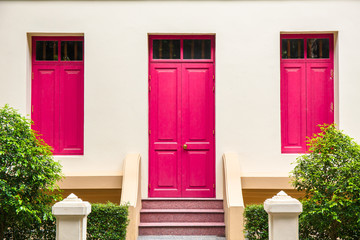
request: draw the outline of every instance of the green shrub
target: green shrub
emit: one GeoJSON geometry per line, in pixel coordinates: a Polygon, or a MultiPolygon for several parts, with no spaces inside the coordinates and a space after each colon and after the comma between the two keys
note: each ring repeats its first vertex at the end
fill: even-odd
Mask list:
{"type": "MultiPolygon", "coordinates": [[[[126,233],[126,228],[128,224],[128,206],[118,205],[111,203],[105,204],[92,204],[92,210],[88,217],[87,226],[87,239],[92,240],[120,240],[125,239],[126,233]]],[[[4,239],[9,240],[31,239],[42,240],[46,240],[55,239],[56,233],[56,225],[55,218],[51,213],[51,209],[48,205],[45,210],[50,217],[40,223],[36,222],[23,226],[18,222],[9,226],[4,236],[4,239]]]]}
{"type": "Polygon", "coordinates": [[[45,211],[46,211],[49,217],[47,219],[43,219],[41,223],[36,221],[31,223],[24,227],[21,223],[17,222],[8,227],[7,231],[5,232],[4,239],[9,240],[28,239],[45,240],[56,239],[56,230],[55,217],[51,214],[51,210],[50,206],[47,206],[45,211]]]}
{"type": "Polygon", "coordinates": [[[126,228],[129,222],[128,217],[128,206],[124,205],[118,205],[111,203],[105,204],[92,204],[92,212],[88,215],[87,239],[92,240],[112,240],[125,239],[126,235],[126,228]]]}
{"type": "Polygon", "coordinates": [[[296,166],[293,171],[293,185],[297,190],[305,192],[305,196],[303,204],[304,210],[299,219],[303,222],[301,233],[302,239],[329,239],[334,240],[339,239],[360,239],[360,146],[351,138],[338,129],[333,125],[321,125],[321,132],[308,139],[309,153],[299,157],[296,162],[296,166]]]}
{"type": "Polygon", "coordinates": [[[60,164],[54,161],[52,157],[51,147],[47,145],[44,141],[40,139],[38,134],[31,129],[31,120],[22,116],[14,109],[6,105],[0,109],[0,239],[3,239],[5,231],[7,231],[8,227],[17,225],[26,228],[40,224],[42,220],[46,220],[50,217],[46,210],[46,206],[60,199],[60,195],[53,192],[57,189],[56,182],[61,179],[61,168],[60,164]]]}
{"type": "Polygon", "coordinates": [[[245,221],[245,232],[247,239],[252,240],[268,240],[268,215],[264,209],[263,205],[259,204],[260,205],[250,205],[246,206],[244,213],[245,221]]]}
{"type": "MultiPolygon", "coordinates": [[[[303,208],[303,212],[299,217],[299,237],[303,240],[321,239],[322,240],[334,240],[338,239],[345,240],[350,240],[360,239],[360,146],[340,130],[336,129],[334,125],[321,125],[321,132],[315,135],[308,140],[309,150],[309,154],[301,155],[296,162],[297,166],[293,169],[293,184],[296,189],[305,193],[304,199],[302,199],[303,208]]],[[[268,217],[262,205],[247,206],[244,213],[246,220],[245,230],[249,240],[262,239],[267,239],[266,232],[268,228],[268,217]]]]}

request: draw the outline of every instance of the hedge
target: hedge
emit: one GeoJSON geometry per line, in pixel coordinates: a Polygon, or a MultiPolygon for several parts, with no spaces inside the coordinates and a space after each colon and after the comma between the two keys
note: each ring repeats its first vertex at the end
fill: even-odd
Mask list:
{"type": "Polygon", "coordinates": [[[245,220],[245,224],[244,228],[245,230],[245,234],[248,240],[268,240],[268,215],[264,209],[263,205],[261,204],[257,204],[259,205],[249,205],[245,207],[244,216],[245,220]]]}
{"type": "MultiPolygon", "coordinates": [[[[245,221],[245,234],[248,240],[268,240],[268,215],[264,209],[262,203],[257,205],[250,205],[246,206],[244,213],[245,221]]],[[[326,240],[331,239],[326,233],[322,231],[324,222],[327,222],[323,219],[323,216],[317,214],[313,215],[309,214],[300,214],[299,219],[299,240],[326,240]]],[[[355,240],[360,239],[360,229],[354,228],[354,227],[358,223],[354,222],[347,227],[352,230],[344,233],[339,239],[346,240],[344,239],[355,240]]],[[[312,205],[305,201],[301,201],[303,208],[303,212],[309,213],[312,212],[312,205]]]]}
{"type": "Polygon", "coordinates": [[[129,222],[128,217],[128,206],[116,205],[112,203],[105,204],[92,204],[92,212],[88,215],[87,235],[87,239],[92,240],[112,240],[125,239],[126,235],[126,228],[129,222]]]}
{"type": "MultiPolygon", "coordinates": [[[[105,204],[92,204],[92,210],[88,217],[87,228],[87,239],[92,240],[119,240],[125,239],[126,233],[126,228],[128,224],[128,206],[124,205],[118,205],[111,203],[105,204]]],[[[21,226],[18,224],[9,227],[4,239],[9,240],[30,239],[45,240],[56,239],[56,224],[55,217],[51,214],[52,219],[43,219],[41,224],[37,223],[31,223],[27,226],[21,226]]],[[[47,211],[51,212],[50,206],[47,211]]]]}

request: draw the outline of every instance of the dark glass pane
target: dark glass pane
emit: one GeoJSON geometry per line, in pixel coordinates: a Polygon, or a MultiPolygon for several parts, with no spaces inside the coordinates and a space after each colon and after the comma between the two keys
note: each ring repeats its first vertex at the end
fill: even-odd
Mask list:
{"type": "Polygon", "coordinates": [[[304,58],[304,40],[302,39],[282,39],[282,58],[285,59],[291,59],[304,58]]]}
{"type": "Polygon", "coordinates": [[[184,40],[184,59],[211,59],[211,40],[184,40]]]}
{"type": "Polygon", "coordinates": [[[56,41],[37,41],[36,44],[36,60],[43,61],[57,61],[58,59],[58,42],[56,41]]]}
{"type": "Polygon", "coordinates": [[[61,44],[61,60],[64,61],[79,61],[83,60],[83,42],[81,41],[62,41],[61,44]]]}
{"type": "Polygon", "coordinates": [[[180,59],[180,40],[153,40],[153,59],[180,59]]]}
{"type": "Polygon", "coordinates": [[[329,58],[329,39],[307,39],[307,58],[329,58]]]}

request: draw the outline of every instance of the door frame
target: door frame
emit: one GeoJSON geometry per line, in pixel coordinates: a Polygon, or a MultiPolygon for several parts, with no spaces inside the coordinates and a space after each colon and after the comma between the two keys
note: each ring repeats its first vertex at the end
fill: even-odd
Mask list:
{"type": "MultiPolygon", "coordinates": [[[[151,145],[150,136],[151,132],[150,125],[151,127],[150,118],[151,111],[150,102],[150,98],[151,64],[156,63],[213,63],[213,76],[214,86],[213,93],[214,91],[213,104],[213,126],[214,130],[213,147],[213,172],[214,186],[213,184],[214,193],[212,198],[216,198],[216,108],[215,106],[216,98],[215,63],[215,34],[202,34],[188,35],[180,34],[176,35],[162,34],[148,34],[148,182],[147,186],[148,192],[148,197],[151,198],[150,193],[150,177],[151,179],[150,166],[151,145]],[[211,55],[210,59],[183,59],[183,40],[188,40],[189,39],[204,40],[208,39],[211,40],[211,55]],[[152,49],[153,45],[153,40],[168,40],[166,39],[175,40],[180,40],[180,59],[153,59],[153,53],[152,49]]],[[[185,198],[184,196],[179,198],[185,198]]]]}

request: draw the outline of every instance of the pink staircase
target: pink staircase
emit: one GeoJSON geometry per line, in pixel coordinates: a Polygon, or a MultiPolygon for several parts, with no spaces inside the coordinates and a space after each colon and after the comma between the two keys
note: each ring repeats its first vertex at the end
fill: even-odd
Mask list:
{"type": "Polygon", "coordinates": [[[223,204],[223,200],[207,199],[153,199],[142,200],[142,208],[140,215],[139,235],[202,235],[225,236],[225,230],[223,204]]]}

